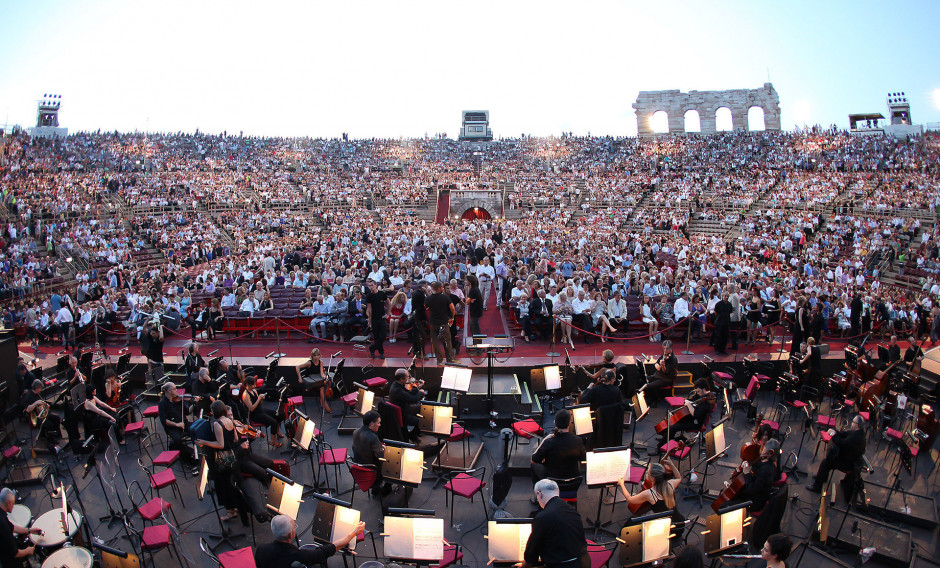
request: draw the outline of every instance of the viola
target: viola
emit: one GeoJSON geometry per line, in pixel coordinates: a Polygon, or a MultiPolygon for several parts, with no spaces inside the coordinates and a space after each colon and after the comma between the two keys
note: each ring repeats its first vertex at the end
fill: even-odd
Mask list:
{"type": "Polygon", "coordinates": [[[654,427],[657,434],[676,424],[686,417],[693,416],[693,412],[687,406],[683,406],[671,415],[669,415],[654,427]]]}
{"type": "Polygon", "coordinates": [[[732,476],[728,485],[711,504],[712,509],[717,513],[723,505],[729,501],[734,499],[739,492],[745,487],[745,480],[743,475],[740,475],[741,472],[740,467],[732,476]]]}

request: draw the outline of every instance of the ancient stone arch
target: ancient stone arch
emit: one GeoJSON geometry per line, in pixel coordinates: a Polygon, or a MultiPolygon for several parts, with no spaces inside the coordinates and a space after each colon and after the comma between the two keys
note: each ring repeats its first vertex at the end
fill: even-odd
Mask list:
{"type": "Polygon", "coordinates": [[[689,110],[696,110],[699,116],[702,135],[716,133],[715,114],[718,108],[727,107],[731,110],[733,127],[735,131],[748,129],[748,109],[753,106],[760,106],[764,112],[765,130],[781,130],[781,122],[779,97],[771,83],[765,83],[762,89],[739,89],[719,91],[690,91],[684,94],[678,90],[654,91],[641,91],[633,105],[638,120],[638,135],[643,136],[650,136],[654,134],[650,126],[650,118],[656,111],[665,111],[669,117],[669,134],[684,134],[684,115],[689,110]]]}

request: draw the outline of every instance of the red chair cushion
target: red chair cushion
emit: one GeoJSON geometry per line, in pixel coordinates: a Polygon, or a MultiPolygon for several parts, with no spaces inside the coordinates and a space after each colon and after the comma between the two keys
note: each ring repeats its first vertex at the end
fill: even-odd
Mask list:
{"type": "Polygon", "coordinates": [[[152,474],[151,485],[153,489],[160,489],[168,486],[177,482],[174,472],[170,469],[166,469],[152,474]]]}
{"type": "Polygon", "coordinates": [[[452,432],[447,441],[453,442],[460,441],[466,438],[472,437],[472,433],[467,430],[459,424],[454,423],[452,426],[452,432]]]}
{"type": "Polygon", "coordinates": [[[20,446],[12,446],[4,450],[3,454],[6,459],[10,459],[20,454],[20,446]]]}
{"type": "Polygon", "coordinates": [[[828,428],[834,428],[837,422],[835,418],[828,417],[820,414],[817,418],[817,425],[824,426],[828,428]]]}
{"type": "Polygon", "coordinates": [[[774,483],[774,487],[781,487],[787,483],[788,476],[784,471],[782,474],[781,472],[781,477],[774,483]]]}
{"type": "Polygon", "coordinates": [[[347,455],[347,448],[337,448],[324,451],[321,455],[319,461],[320,465],[335,465],[345,462],[347,455]]]}
{"type": "Polygon", "coordinates": [[[144,410],[142,414],[146,418],[155,417],[159,417],[159,406],[151,406],[144,410]]]}
{"type": "Polygon", "coordinates": [[[256,564],[254,558],[251,546],[236,550],[224,552],[218,555],[219,561],[223,568],[256,568],[256,564]]]}
{"type": "Polygon", "coordinates": [[[430,568],[446,568],[462,560],[464,556],[462,551],[458,551],[456,545],[448,544],[444,546],[443,557],[440,564],[431,566],[430,568]]]}
{"type": "Polygon", "coordinates": [[[350,464],[350,471],[355,482],[361,491],[366,492],[374,485],[378,477],[378,473],[375,469],[359,466],[354,464],[350,464]]]}
{"type": "Polygon", "coordinates": [[[354,407],[358,400],[358,392],[353,392],[348,394],[341,397],[342,401],[349,407],[354,407]]]}
{"type": "Polygon", "coordinates": [[[755,374],[754,377],[761,383],[763,383],[770,380],[770,377],[766,375],[762,374],[755,374]]]}
{"type": "Polygon", "coordinates": [[[859,412],[859,415],[864,419],[867,421],[870,419],[870,414],[871,413],[862,411],[863,412],[859,412]]]}
{"type": "Polygon", "coordinates": [[[174,450],[168,450],[160,453],[153,461],[153,465],[167,467],[171,466],[180,458],[180,451],[174,450]]]}
{"type": "Polygon", "coordinates": [[[779,429],[779,423],[775,421],[767,420],[762,420],[762,425],[766,424],[770,426],[773,431],[778,431],[779,429]]]}
{"type": "Polygon", "coordinates": [[[138,432],[143,430],[144,426],[144,421],[140,421],[138,422],[128,423],[124,429],[124,433],[126,434],[138,432]]]}
{"type": "Polygon", "coordinates": [[[465,498],[469,498],[479,491],[485,486],[485,482],[478,478],[462,473],[460,473],[445,484],[444,488],[452,492],[465,498]]]}
{"type": "Polygon", "coordinates": [[[828,442],[833,438],[829,435],[828,431],[821,431],[820,433],[820,437],[823,441],[828,442]]]}
{"type": "Polygon", "coordinates": [[[845,399],[844,401],[844,405],[851,408],[852,407],[854,406],[855,402],[854,400],[849,399],[845,399]]]}
{"type": "Polygon", "coordinates": [[[511,425],[516,436],[520,436],[526,438],[531,438],[536,435],[540,435],[542,433],[542,429],[534,419],[528,419],[515,422],[511,425]]]}
{"type": "Polygon", "coordinates": [[[365,386],[369,388],[379,388],[384,386],[388,383],[387,379],[379,377],[374,377],[364,381],[365,386]]]}
{"type": "Polygon", "coordinates": [[[588,539],[586,540],[587,546],[587,551],[589,555],[591,563],[591,568],[601,568],[607,565],[614,554],[614,548],[609,549],[588,539]]]}
{"type": "Polygon", "coordinates": [[[731,374],[724,372],[716,371],[711,374],[717,378],[725,381],[729,381],[733,379],[733,377],[731,374]]]}
{"type": "Polygon", "coordinates": [[[138,508],[138,510],[142,518],[149,521],[152,521],[161,516],[162,510],[168,510],[172,507],[170,503],[157,497],[155,497],[145,504],[138,508]]]}
{"type": "Polygon", "coordinates": [[[171,532],[169,526],[165,525],[154,525],[146,527],[142,534],[142,540],[141,544],[143,549],[150,550],[162,548],[171,545],[171,532]]]}
{"type": "Polygon", "coordinates": [[[642,482],[645,476],[646,472],[646,468],[640,467],[631,466],[629,472],[629,479],[626,481],[632,484],[638,484],[642,482]]]}
{"type": "Polygon", "coordinates": [[[683,406],[685,403],[685,398],[679,397],[668,396],[663,398],[670,406],[675,407],[683,406]]]}
{"type": "Polygon", "coordinates": [[[799,400],[796,400],[791,403],[792,407],[798,408],[802,408],[807,406],[807,403],[804,402],[799,400]]]}
{"type": "Polygon", "coordinates": [[[886,435],[890,438],[900,440],[903,436],[902,432],[898,430],[889,427],[886,430],[886,435]]]}

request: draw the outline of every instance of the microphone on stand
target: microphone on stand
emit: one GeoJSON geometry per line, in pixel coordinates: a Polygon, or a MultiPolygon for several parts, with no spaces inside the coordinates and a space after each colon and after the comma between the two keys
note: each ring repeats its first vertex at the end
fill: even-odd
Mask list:
{"type": "Polygon", "coordinates": [[[343,354],[342,350],[339,351],[331,355],[331,358],[334,358],[339,356],[343,354]]]}

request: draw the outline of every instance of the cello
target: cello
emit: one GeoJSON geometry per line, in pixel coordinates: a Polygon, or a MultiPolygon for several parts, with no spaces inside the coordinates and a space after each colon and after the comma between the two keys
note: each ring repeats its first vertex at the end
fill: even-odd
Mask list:
{"type": "Polygon", "coordinates": [[[743,467],[744,463],[752,464],[760,459],[760,456],[763,451],[764,441],[754,439],[758,433],[763,419],[763,413],[758,415],[754,432],[752,436],[752,441],[743,445],[740,451],[741,465],[737,467],[730,478],[728,486],[723,489],[715,500],[710,505],[716,513],[726,502],[733,500],[746,484],[743,474],[743,467]]]}

